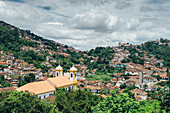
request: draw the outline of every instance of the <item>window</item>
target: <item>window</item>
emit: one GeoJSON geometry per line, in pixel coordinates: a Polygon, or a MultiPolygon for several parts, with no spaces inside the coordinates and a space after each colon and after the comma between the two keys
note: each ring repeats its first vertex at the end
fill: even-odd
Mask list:
{"type": "Polygon", "coordinates": [[[44,95],[44,98],[46,98],[46,95],[44,95]]]}
{"type": "Polygon", "coordinates": [[[73,73],[71,73],[71,79],[73,77],[73,73]]]}
{"type": "Polygon", "coordinates": [[[58,78],[59,74],[57,71],[57,76],[58,78]]]}
{"type": "Polygon", "coordinates": [[[41,96],[39,96],[39,99],[41,99],[41,96]]]}
{"type": "Polygon", "coordinates": [[[73,86],[70,87],[73,89],[73,86]]]}
{"type": "Polygon", "coordinates": [[[75,74],[75,79],[76,77],[76,72],[75,74]]]}

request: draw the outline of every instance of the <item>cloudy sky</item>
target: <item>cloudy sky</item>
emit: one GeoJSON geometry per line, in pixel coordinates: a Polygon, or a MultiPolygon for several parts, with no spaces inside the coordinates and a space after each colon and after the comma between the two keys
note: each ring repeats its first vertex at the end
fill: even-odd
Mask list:
{"type": "Polygon", "coordinates": [[[170,0],[0,0],[0,20],[7,22],[20,28],[27,29],[45,38],[51,39],[61,43],[69,45],[82,50],[88,50],[97,46],[116,46],[120,42],[128,42],[134,44],[139,44],[145,41],[157,39],[161,37],[170,39],[170,0]]]}

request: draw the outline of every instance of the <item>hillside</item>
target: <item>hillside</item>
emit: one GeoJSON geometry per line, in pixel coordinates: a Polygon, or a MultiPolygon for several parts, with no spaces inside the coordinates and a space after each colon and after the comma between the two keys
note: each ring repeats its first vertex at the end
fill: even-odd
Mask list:
{"type": "Polygon", "coordinates": [[[142,49],[147,51],[151,54],[156,55],[157,60],[158,59],[162,59],[164,60],[164,64],[165,66],[170,68],[170,40],[164,39],[161,38],[160,41],[156,40],[157,41],[150,41],[146,42],[143,44],[141,46],[142,49]]]}
{"type": "Polygon", "coordinates": [[[78,112],[92,112],[96,113],[101,112],[130,112],[134,113],[147,112],[169,112],[169,80],[170,72],[169,74],[170,60],[170,41],[166,39],[162,39],[154,41],[149,41],[139,45],[134,45],[127,43],[123,43],[119,42],[119,45],[114,47],[97,47],[88,51],[83,51],[77,50],[70,46],[66,45],[50,40],[45,39],[32,33],[28,30],[23,30],[1,21],[0,24],[0,112],[6,111],[9,112],[48,112],[52,113],[65,112],[71,113],[78,112]],[[73,82],[75,90],[73,88],[73,84],[69,85],[64,85],[59,87],[51,82],[50,79],[54,79],[57,80],[57,84],[63,84],[58,80],[63,81],[62,77],[67,78],[71,80],[72,72],[77,80],[73,82]],[[29,93],[27,88],[25,92],[20,92],[14,90],[27,86],[30,88],[38,88],[29,93]],[[50,91],[44,92],[44,90],[48,90],[51,88],[45,88],[46,82],[55,89],[50,91]],[[60,63],[59,70],[64,76],[59,76],[56,68],[60,63]],[[34,93],[41,88],[43,89],[38,95],[34,93]],[[71,66],[73,70],[69,70],[71,66]]]}
{"type": "Polygon", "coordinates": [[[131,45],[128,43],[118,43],[121,45],[114,47],[97,47],[88,51],[83,51],[77,50],[70,46],[66,45],[50,40],[44,38],[35,34],[28,30],[23,30],[11,25],[4,22],[0,20],[0,51],[4,51],[7,55],[12,54],[15,59],[22,59],[30,64],[34,64],[37,69],[41,68],[43,73],[48,73],[50,76],[49,69],[53,70],[57,66],[60,64],[64,69],[64,72],[66,72],[68,68],[72,66],[73,64],[77,67],[79,71],[79,75],[92,75],[97,74],[97,78],[100,80],[110,80],[112,76],[116,73],[125,72],[127,63],[131,63],[143,65],[146,61],[146,56],[150,57],[154,55],[158,60],[162,58],[164,66],[169,68],[170,64],[169,58],[170,56],[170,51],[169,40],[165,39],[161,39],[160,41],[153,41],[147,42],[141,45],[135,46],[137,45],[131,45]],[[101,79],[102,75],[105,77],[101,79]],[[123,65],[120,64],[123,63],[123,65]]]}
{"type": "Polygon", "coordinates": [[[45,39],[42,37],[36,35],[30,31],[28,30],[23,30],[11,25],[6,23],[2,21],[0,21],[0,36],[1,34],[0,41],[1,39],[0,51],[3,51],[8,54],[11,53],[14,55],[15,59],[22,59],[29,63],[30,64],[34,64],[36,68],[41,68],[43,71],[43,73],[48,72],[48,71],[51,67],[55,68],[59,64],[64,67],[64,71],[67,71],[68,68],[74,64],[79,69],[80,73],[84,75],[90,73],[91,73],[92,70],[97,69],[97,71],[101,74],[105,73],[107,70],[110,74],[114,72],[114,68],[113,67],[109,65],[109,63],[112,59],[114,56],[115,51],[110,47],[98,47],[89,51],[83,51],[77,50],[70,46],[59,43],[51,40],[45,39]],[[45,63],[47,63],[49,62],[49,66],[45,65],[45,63]],[[84,71],[84,68],[88,70],[84,71]]]}
{"type": "MultiPolygon", "coordinates": [[[[26,62],[36,64],[34,65],[38,68],[42,68],[42,66],[40,66],[40,63],[44,62],[48,59],[45,58],[48,56],[52,56],[60,61],[61,65],[65,66],[63,67],[71,66],[71,65],[80,63],[79,58],[82,57],[84,52],[82,51],[77,50],[72,47],[50,40],[45,39],[32,33],[28,30],[23,30],[11,25],[6,23],[2,21],[0,21],[0,50],[5,52],[8,53],[12,53],[16,59],[24,59],[26,62]]],[[[54,67],[60,63],[58,62],[57,64],[53,63],[54,67]]]]}

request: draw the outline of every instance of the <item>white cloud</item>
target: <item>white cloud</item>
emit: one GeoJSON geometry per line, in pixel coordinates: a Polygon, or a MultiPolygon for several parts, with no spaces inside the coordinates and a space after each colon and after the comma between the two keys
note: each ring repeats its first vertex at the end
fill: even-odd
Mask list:
{"type": "Polygon", "coordinates": [[[117,17],[119,16],[114,16],[110,14],[105,11],[101,10],[89,10],[91,11],[80,13],[81,14],[76,14],[73,16],[73,20],[72,22],[74,23],[73,26],[78,29],[89,29],[94,30],[100,32],[109,32],[107,31],[111,32],[119,30],[127,30],[135,28],[139,25],[139,21],[138,20],[133,18],[128,20],[117,17]]]}
{"type": "Polygon", "coordinates": [[[52,25],[63,26],[63,23],[57,22],[45,22],[47,23],[42,23],[45,24],[52,25]]]}
{"type": "Polygon", "coordinates": [[[28,29],[37,34],[46,37],[44,38],[52,39],[59,42],[70,45],[76,48],[84,50],[93,48],[97,46],[115,46],[118,42],[141,43],[148,40],[154,40],[161,37],[169,38],[170,34],[170,16],[168,12],[168,8],[170,7],[170,2],[166,1],[161,3],[160,0],[157,0],[157,2],[153,2],[153,0],[144,0],[140,1],[126,0],[71,0],[22,0],[23,2],[15,0],[11,1],[6,0],[4,1],[0,1],[0,20],[2,20],[21,28],[28,29]]]}

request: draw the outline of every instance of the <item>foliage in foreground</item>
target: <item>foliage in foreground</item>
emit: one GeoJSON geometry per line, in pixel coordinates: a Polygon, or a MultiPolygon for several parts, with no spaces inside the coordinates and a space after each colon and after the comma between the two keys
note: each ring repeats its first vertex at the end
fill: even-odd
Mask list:
{"type": "Polygon", "coordinates": [[[33,96],[32,94],[28,92],[8,91],[4,91],[0,92],[0,113],[13,113],[11,112],[18,113],[18,112],[25,113],[61,113],[59,112],[68,113],[93,113],[91,112],[98,113],[150,113],[168,113],[170,109],[169,108],[169,93],[167,92],[165,96],[162,96],[161,101],[155,100],[151,100],[149,101],[145,100],[138,102],[131,98],[128,93],[118,93],[117,95],[115,90],[112,90],[110,95],[103,99],[96,95],[93,95],[90,91],[84,90],[73,90],[69,89],[67,92],[65,89],[57,89],[57,92],[56,97],[54,101],[54,105],[48,100],[50,99],[41,100],[36,97],[38,96],[33,96]]]}
{"type": "Polygon", "coordinates": [[[33,96],[31,93],[27,92],[23,93],[24,92],[12,91],[3,91],[1,92],[0,93],[0,113],[29,113],[27,112],[32,113],[47,113],[51,111],[49,110],[51,110],[53,106],[52,104],[48,104],[48,105],[44,102],[38,99],[37,96],[33,96]]]}
{"type": "Polygon", "coordinates": [[[99,97],[100,96],[94,95],[89,91],[83,90],[85,91],[79,90],[81,89],[77,90],[72,90],[66,91],[63,89],[61,89],[57,91],[56,97],[54,103],[56,107],[57,109],[58,107],[58,110],[63,112],[64,113],[85,113],[90,112],[88,113],[92,112],[92,109],[91,108],[96,105],[97,105],[100,100],[99,97]]]}
{"type": "Polygon", "coordinates": [[[156,100],[146,101],[146,100],[138,102],[129,97],[127,93],[122,93],[119,95],[116,94],[114,90],[111,91],[112,95],[107,96],[104,100],[94,107],[93,108],[93,112],[98,113],[147,113],[145,112],[149,113],[153,113],[154,111],[154,113],[165,112],[164,110],[161,110],[160,102],[156,100]]]}

